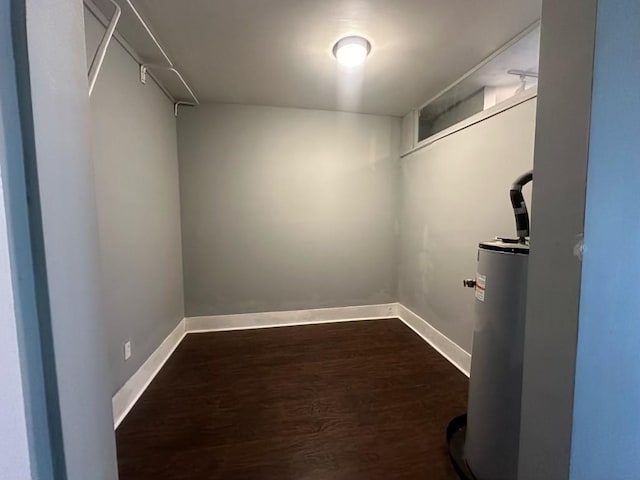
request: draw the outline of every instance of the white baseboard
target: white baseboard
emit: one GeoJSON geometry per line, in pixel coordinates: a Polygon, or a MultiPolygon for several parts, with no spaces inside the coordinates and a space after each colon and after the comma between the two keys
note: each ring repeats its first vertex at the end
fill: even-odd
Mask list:
{"type": "Polygon", "coordinates": [[[261,328],[363,320],[368,320],[397,317],[397,303],[293,311],[273,312],[262,312],[258,313],[185,318],[178,325],[144,363],[112,398],[114,428],[117,428],[180,343],[187,334],[214,331],[220,331],[261,328]]]}
{"type": "Polygon", "coordinates": [[[184,318],[162,343],[114,396],[112,400],[114,427],[118,427],[154,378],[187,334],[208,332],[280,327],[287,326],[397,318],[401,320],[464,374],[469,376],[471,355],[448,338],[415,313],[399,303],[289,311],[193,317],[184,318]]]}
{"type": "Polygon", "coordinates": [[[186,334],[185,326],[186,320],[184,318],[160,345],[120,389],[112,398],[112,402],[114,425],[116,429],[122,421],[172,354],[186,334]]]}
{"type": "Polygon", "coordinates": [[[471,354],[467,352],[451,340],[421,317],[403,305],[398,303],[397,308],[398,317],[436,350],[452,364],[468,377],[470,376],[471,354]]]}
{"type": "Polygon", "coordinates": [[[186,329],[188,333],[265,328],[350,321],[397,318],[397,303],[344,307],[274,312],[265,312],[242,314],[190,317],[186,319],[186,329]]]}

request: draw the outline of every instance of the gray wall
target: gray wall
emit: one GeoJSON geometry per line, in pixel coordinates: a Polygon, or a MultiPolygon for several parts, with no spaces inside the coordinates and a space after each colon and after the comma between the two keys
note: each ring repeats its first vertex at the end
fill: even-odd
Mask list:
{"type": "Polygon", "coordinates": [[[508,193],[510,185],[517,176],[532,168],[536,99],[531,99],[502,113],[459,131],[401,159],[402,173],[400,213],[401,230],[400,241],[399,301],[418,314],[467,351],[471,350],[474,296],[473,291],[462,287],[462,279],[475,277],[478,242],[498,236],[514,237],[515,227],[508,193]]]}
{"type": "MultiPolygon", "coordinates": [[[[184,317],[176,122],[172,103],[151,79],[145,86],[139,82],[139,66],[117,42],[112,41],[91,99],[91,138],[95,172],[100,248],[103,315],[106,325],[110,372],[109,386],[113,394],[132,375],[184,317]],[[126,341],[132,342],[132,357],[125,362],[123,348],[126,341]]],[[[85,8],[85,24],[88,58],[92,58],[105,28],[85,8]]]]}
{"type": "MultiPolygon", "coordinates": [[[[41,309],[42,322],[50,328],[52,348],[55,353],[55,376],[52,380],[57,388],[57,398],[48,398],[48,407],[60,420],[61,442],[55,446],[64,448],[62,461],[57,465],[65,470],[56,477],[71,480],[112,480],[117,478],[113,425],[106,350],[100,303],[100,279],[94,177],[91,154],[82,2],[75,0],[58,0],[54,1],[26,0],[26,40],[29,58],[29,76],[19,83],[30,85],[30,98],[21,99],[29,108],[33,122],[27,143],[34,152],[37,171],[37,183],[30,183],[30,209],[40,215],[39,243],[45,257],[36,259],[38,281],[46,280],[46,289],[40,293],[46,308],[41,309]]],[[[31,182],[36,180],[34,172],[30,170],[31,182]]]]}
{"type": "Polygon", "coordinates": [[[396,301],[396,203],[400,122],[397,118],[284,108],[220,105],[181,110],[178,122],[186,314],[190,316],[317,308],[382,303],[396,301]]]}
{"type": "Polygon", "coordinates": [[[583,234],[593,64],[596,0],[547,0],[543,2],[540,64],[534,167],[532,232],[528,284],[519,469],[519,480],[565,480],[569,475],[575,366],[582,259],[575,253],[583,234]]]}

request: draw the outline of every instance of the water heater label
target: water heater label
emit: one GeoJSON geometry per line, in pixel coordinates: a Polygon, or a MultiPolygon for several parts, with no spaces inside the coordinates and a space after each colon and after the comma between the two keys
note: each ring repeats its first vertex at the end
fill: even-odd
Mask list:
{"type": "Polygon", "coordinates": [[[486,284],[486,276],[478,273],[476,276],[476,282],[475,297],[480,301],[484,302],[485,298],[486,284]]]}

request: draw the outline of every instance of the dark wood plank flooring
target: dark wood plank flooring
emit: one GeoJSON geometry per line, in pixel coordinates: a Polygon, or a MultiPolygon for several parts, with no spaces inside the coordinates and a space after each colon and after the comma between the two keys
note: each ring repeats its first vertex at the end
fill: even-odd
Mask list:
{"type": "Polygon", "coordinates": [[[466,409],[467,379],[398,319],[188,335],[116,432],[120,480],[419,480],[456,479],[448,459],[445,441],[445,429],[449,420],[466,409]]]}

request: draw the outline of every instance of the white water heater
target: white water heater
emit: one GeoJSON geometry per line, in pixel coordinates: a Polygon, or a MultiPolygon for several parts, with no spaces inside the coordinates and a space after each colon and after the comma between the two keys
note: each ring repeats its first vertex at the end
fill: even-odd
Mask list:
{"type": "Polygon", "coordinates": [[[529,247],[529,219],[521,188],[533,179],[530,171],[516,180],[511,189],[511,200],[515,213],[518,239],[500,239],[479,243],[477,273],[475,280],[465,280],[463,285],[475,288],[475,317],[470,381],[469,386],[467,414],[452,420],[447,433],[451,457],[458,474],[464,480],[515,480],[517,476],[524,335],[529,247]]]}
{"type": "Polygon", "coordinates": [[[529,247],[509,240],[482,242],[479,247],[477,281],[475,294],[476,314],[473,337],[471,376],[469,386],[465,457],[469,468],[478,480],[515,480],[517,475],[523,352],[527,275],[529,247]]]}

